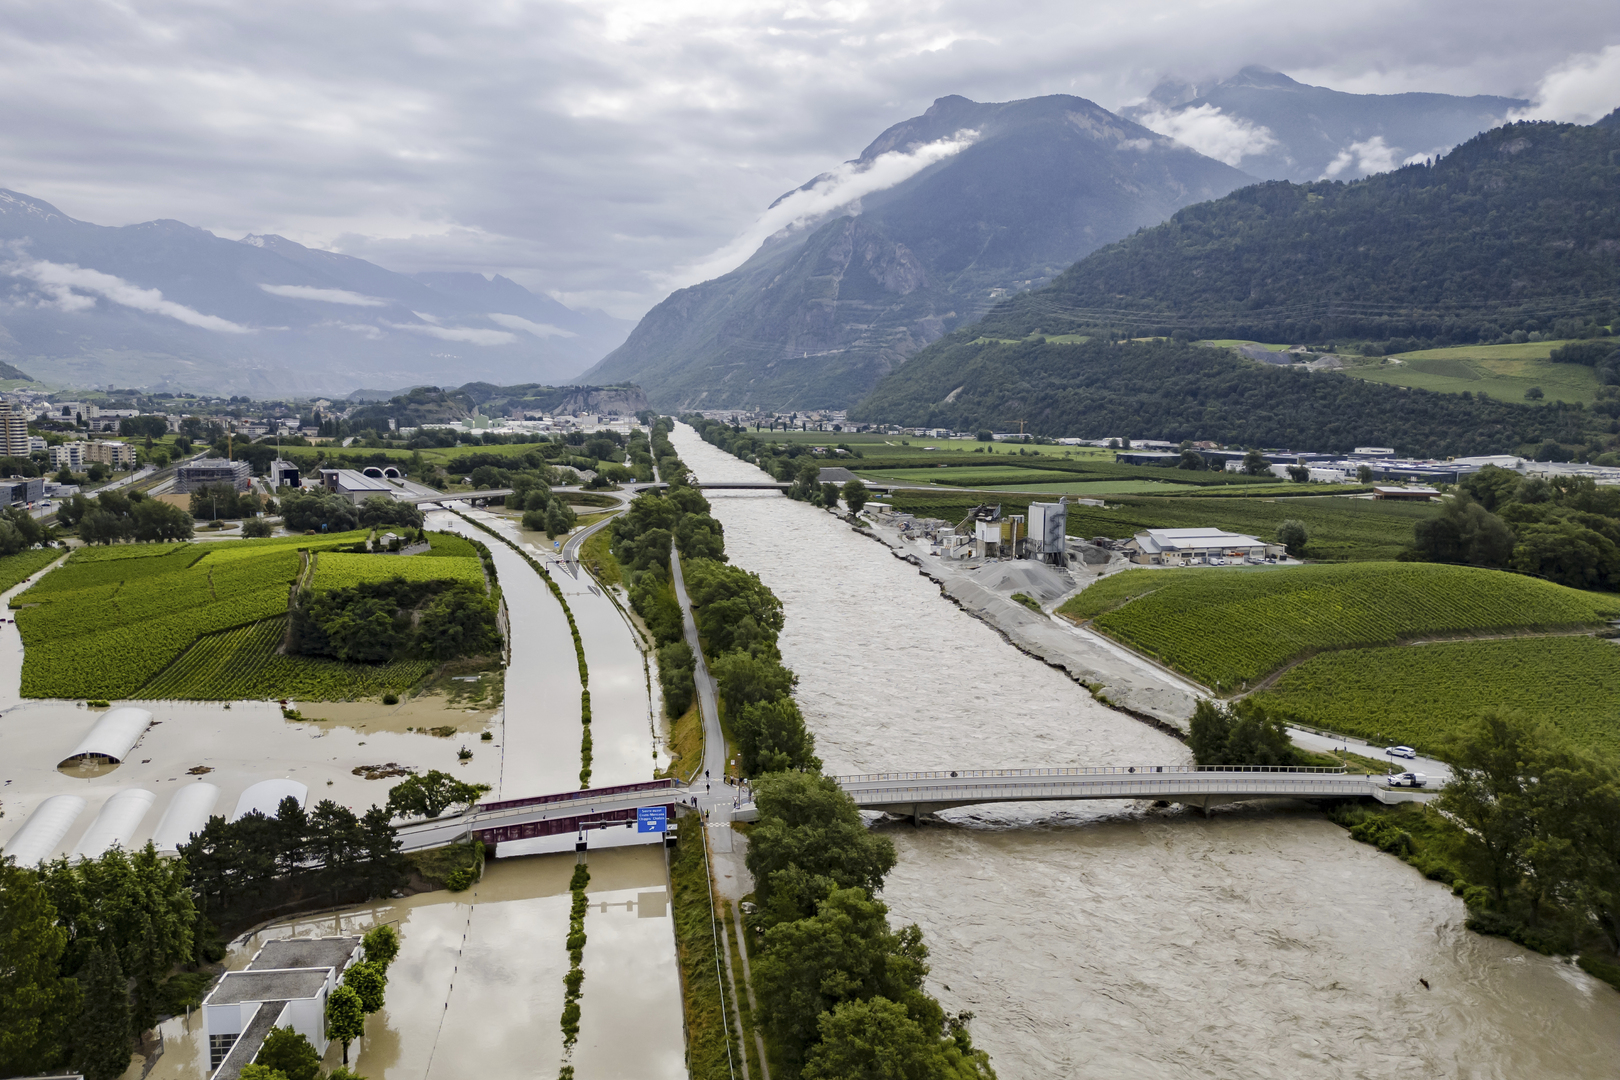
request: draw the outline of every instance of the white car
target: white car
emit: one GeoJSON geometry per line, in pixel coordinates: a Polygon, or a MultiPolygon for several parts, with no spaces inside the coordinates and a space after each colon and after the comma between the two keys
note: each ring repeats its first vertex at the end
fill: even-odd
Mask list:
{"type": "Polygon", "coordinates": [[[1385,753],[1389,756],[1413,759],[1417,756],[1415,749],[1408,746],[1401,745],[1386,747],[1385,753]]]}
{"type": "Polygon", "coordinates": [[[1388,777],[1389,787],[1404,787],[1421,788],[1427,785],[1428,779],[1426,774],[1406,772],[1388,777]]]}

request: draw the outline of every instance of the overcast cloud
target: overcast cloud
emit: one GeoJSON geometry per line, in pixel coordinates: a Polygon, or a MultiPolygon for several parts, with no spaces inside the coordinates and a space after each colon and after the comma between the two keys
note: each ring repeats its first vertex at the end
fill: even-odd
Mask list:
{"type": "MultiPolygon", "coordinates": [[[[740,258],[775,219],[760,219],[775,198],[857,155],[877,133],[948,93],[994,101],[1067,91],[1113,108],[1141,98],[1162,76],[1207,80],[1259,62],[1308,82],[1361,92],[1420,90],[1536,97],[1536,117],[1589,120],[1620,103],[1620,31],[1612,0],[1370,2],[1335,6],[1270,0],[934,1],[506,0],[339,4],[322,1],[0,3],[0,185],[46,199],[73,216],[110,225],[173,217],[232,238],[266,232],[371,259],[391,269],[496,271],[567,302],[635,318],[676,283],[740,258]]],[[[80,276],[55,282],[64,296],[167,305],[80,276]]],[[[1200,134],[1230,157],[1256,136],[1205,116],[1200,134]]]]}

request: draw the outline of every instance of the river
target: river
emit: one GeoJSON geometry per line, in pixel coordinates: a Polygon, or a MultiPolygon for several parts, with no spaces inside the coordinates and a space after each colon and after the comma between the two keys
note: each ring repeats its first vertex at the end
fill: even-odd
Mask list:
{"type": "MultiPolygon", "coordinates": [[[[1614,1077],[1620,1044],[1620,995],[1569,964],[1465,931],[1462,902],[1400,861],[1355,842],[1318,812],[1297,807],[1231,809],[1208,818],[1131,803],[1079,803],[956,809],[924,828],[884,824],[900,855],[883,896],[896,919],[921,924],[933,951],[929,988],[949,1011],[973,1010],[973,1035],[1008,1080],[1136,1074],[1173,1077],[1405,1076],[1417,1071],[1466,1078],[1614,1077]]],[[[1183,743],[1098,703],[1065,676],[1024,655],[945,599],[915,569],[821,510],[771,494],[711,495],[732,563],[758,573],[785,603],[784,660],[800,677],[798,696],[828,773],[917,768],[1167,763],[1189,759],[1183,743]]],[[[705,443],[683,424],[672,438],[683,458],[703,480],[754,480],[760,471],[705,443]]]]}

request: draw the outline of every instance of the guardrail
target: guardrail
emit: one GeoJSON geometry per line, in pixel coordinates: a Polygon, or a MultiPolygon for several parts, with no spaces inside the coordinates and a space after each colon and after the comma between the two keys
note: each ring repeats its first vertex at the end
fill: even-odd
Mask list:
{"type": "Polygon", "coordinates": [[[831,778],[841,785],[872,783],[906,780],[966,779],[1012,777],[1097,776],[1179,773],[1338,775],[1350,775],[1345,767],[1231,766],[1168,765],[1162,766],[1065,767],[1036,769],[1000,769],[915,771],[835,776],[831,778]]]}

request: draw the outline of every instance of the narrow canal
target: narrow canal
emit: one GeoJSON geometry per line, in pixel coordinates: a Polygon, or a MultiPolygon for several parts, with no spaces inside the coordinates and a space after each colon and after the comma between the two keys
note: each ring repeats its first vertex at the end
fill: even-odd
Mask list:
{"type": "MultiPolygon", "coordinates": [[[[1117,1075],[1383,1078],[1422,1072],[1464,1078],[1613,1077],[1620,1044],[1620,995],[1568,964],[1467,932],[1461,902],[1405,865],[1358,843],[1313,810],[1240,808],[1206,818],[1129,802],[963,808],[921,828],[885,825],[901,856],[884,896],[897,919],[921,924],[932,950],[930,987],[949,1011],[973,1010],[975,1038],[992,1053],[1000,1075],[1022,1080],[1117,1075]]],[[[799,699],[829,773],[910,768],[1156,763],[1187,760],[1183,744],[1094,701],[1081,686],[1021,653],[948,601],[910,566],[824,512],[774,495],[710,495],[733,563],[758,573],[785,603],[784,660],[800,676],[799,699]]],[[[672,439],[685,461],[705,480],[758,480],[760,471],[706,444],[682,424],[672,439]]]]}

